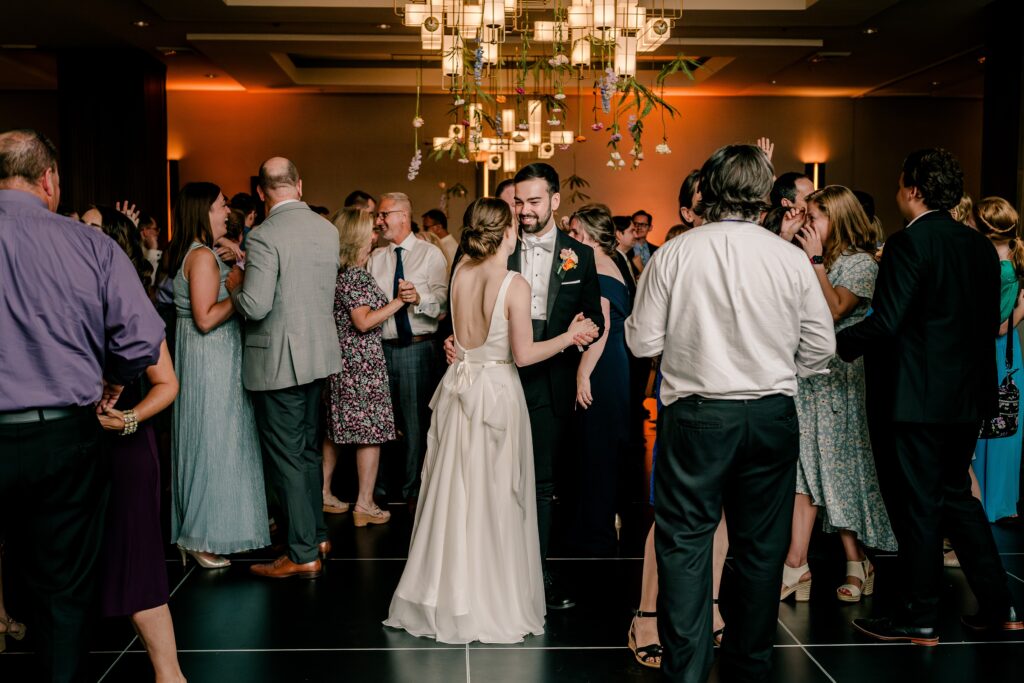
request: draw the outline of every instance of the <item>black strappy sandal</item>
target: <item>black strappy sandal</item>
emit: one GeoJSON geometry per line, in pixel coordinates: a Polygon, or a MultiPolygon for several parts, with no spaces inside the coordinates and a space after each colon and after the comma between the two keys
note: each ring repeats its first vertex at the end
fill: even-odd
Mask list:
{"type": "MultiPolygon", "coordinates": [[[[720,647],[725,628],[724,625],[721,629],[713,630],[713,641],[714,647],[720,647]]],[[[713,604],[718,604],[720,600],[716,599],[713,599],[713,604]]]]}
{"type": "Polygon", "coordinates": [[[631,623],[628,634],[628,646],[638,663],[649,668],[660,669],[663,652],[663,647],[659,644],[652,644],[641,647],[637,646],[634,628],[636,617],[645,618],[657,618],[657,612],[645,612],[638,609],[634,611],[634,619],[631,623]]]}

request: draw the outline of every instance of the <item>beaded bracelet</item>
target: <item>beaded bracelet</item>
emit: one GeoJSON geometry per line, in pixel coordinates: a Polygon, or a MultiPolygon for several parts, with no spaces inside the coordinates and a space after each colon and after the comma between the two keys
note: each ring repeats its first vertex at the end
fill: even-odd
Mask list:
{"type": "Polygon", "coordinates": [[[123,412],[124,427],[120,434],[122,436],[127,436],[135,433],[138,427],[138,419],[134,410],[130,409],[123,412]]]}

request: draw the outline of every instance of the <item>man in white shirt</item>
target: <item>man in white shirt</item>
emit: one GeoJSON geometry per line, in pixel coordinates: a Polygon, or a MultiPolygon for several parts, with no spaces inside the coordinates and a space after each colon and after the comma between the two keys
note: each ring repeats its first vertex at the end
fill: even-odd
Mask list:
{"type": "Polygon", "coordinates": [[[702,226],[665,243],[652,258],[640,279],[634,310],[625,327],[627,344],[637,357],[662,356],[664,415],[659,416],[659,454],[655,480],[656,548],[660,575],[659,628],[665,650],[661,670],[672,681],[705,682],[713,662],[711,586],[712,540],[724,506],[736,569],[736,603],[722,605],[727,624],[720,661],[723,675],[737,681],[762,681],[769,678],[783,563],[788,546],[800,433],[793,398],[797,390],[797,376],[823,375],[836,348],[832,318],[808,257],[757,224],[772,186],[772,167],[765,153],[753,145],[733,145],[717,150],[702,168],[700,178],[702,226]]]}
{"type": "Polygon", "coordinates": [[[436,385],[436,361],[435,342],[439,316],[445,311],[447,302],[447,262],[441,250],[427,242],[416,238],[411,231],[412,206],[409,199],[404,193],[389,193],[381,196],[376,215],[376,230],[387,245],[371,253],[367,268],[380,287],[389,297],[402,299],[408,305],[382,324],[384,349],[397,428],[404,436],[405,471],[402,493],[412,509],[418,496],[421,470],[430,418],[429,402],[436,385]]]}
{"type": "Polygon", "coordinates": [[[452,264],[459,245],[455,238],[451,236],[448,230],[448,220],[446,214],[439,209],[431,209],[422,215],[422,225],[424,230],[435,235],[440,241],[441,249],[446,259],[449,271],[451,270],[452,264]]]}

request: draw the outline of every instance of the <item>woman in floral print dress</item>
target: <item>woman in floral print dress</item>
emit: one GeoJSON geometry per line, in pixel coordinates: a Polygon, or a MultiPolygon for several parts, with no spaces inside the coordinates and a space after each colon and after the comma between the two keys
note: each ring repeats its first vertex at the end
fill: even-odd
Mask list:
{"type": "Polygon", "coordinates": [[[400,298],[389,301],[365,268],[371,249],[374,235],[372,214],[356,209],[342,209],[334,222],[339,231],[341,264],[336,285],[335,314],[342,360],[342,371],[328,378],[325,395],[327,406],[327,430],[324,447],[324,508],[334,507],[333,512],[343,512],[342,505],[331,493],[330,484],[339,445],[355,444],[359,489],[352,518],[356,526],[386,523],[390,518],[390,513],[381,509],[372,499],[380,455],[380,445],[395,438],[394,417],[382,344],[381,325],[404,305],[400,298]]]}
{"type": "MultiPolygon", "coordinates": [[[[836,356],[829,366],[830,374],[799,380],[797,408],[801,433],[792,538],[784,569],[782,598],[795,593],[798,601],[809,599],[811,578],[806,558],[815,517],[821,514],[824,532],[839,531],[846,556],[846,582],[835,591],[839,601],[859,603],[861,596],[873,594],[874,568],[864,553],[864,546],[891,551],[896,550],[896,543],[881,495],[868,433],[863,359],[847,364],[836,356]]],[[[875,246],[868,220],[854,194],[843,186],[829,186],[808,196],[806,224],[794,238],[810,258],[839,331],[863,319],[870,306],[878,267],[873,257],[875,246]]]]}

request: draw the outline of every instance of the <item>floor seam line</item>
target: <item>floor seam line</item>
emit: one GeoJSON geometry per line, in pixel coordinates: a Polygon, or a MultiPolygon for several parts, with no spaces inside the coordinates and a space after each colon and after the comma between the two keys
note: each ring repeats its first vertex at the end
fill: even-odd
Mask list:
{"type": "Polygon", "coordinates": [[[831,683],[837,683],[836,681],[829,673],[822,664],[818,661],[785,624],[780,618],[776,621],[796,643],[804,653],[822,672],[831,683]]]}
{"type": "Polygon", "coordinates": [[[1022,583],[1024,583],[1024,579],[1023,579],[1008,571],[1007,570],[1007,575],[1021,582],[1022,583]]]}

